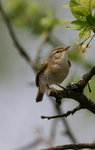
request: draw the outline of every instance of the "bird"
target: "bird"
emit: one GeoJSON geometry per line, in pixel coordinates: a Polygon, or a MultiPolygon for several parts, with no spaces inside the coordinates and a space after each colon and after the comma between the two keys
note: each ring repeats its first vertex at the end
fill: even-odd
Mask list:
{"type": "Polygon", "coordinates": [[[41,67],[38,73],[37,72],[35,83],[36,81],[36,85],[38,88],[38,92],[36,98],[36,102],[41,102],[43,100],[43,96],[45,92],[45,90],[50,86],[48,85],[56,84],[60,84],[64,81],[68,74],[71,66],[70,60],[69,62],[68,57],[68,50],[70,47],[71,46],[66,47],[62,46],[58,46],[58,47],[53,48],[50,53],[48,57],[43,63],[41,66],[41,67]]]}

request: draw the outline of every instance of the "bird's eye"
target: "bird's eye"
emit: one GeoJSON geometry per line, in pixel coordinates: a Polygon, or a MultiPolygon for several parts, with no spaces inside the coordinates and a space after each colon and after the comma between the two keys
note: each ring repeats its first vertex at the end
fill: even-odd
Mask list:
{"type": "Polygon", "coordinates": [[[60,51],[55,52],[58,53],[60,53],[60,51]]]}

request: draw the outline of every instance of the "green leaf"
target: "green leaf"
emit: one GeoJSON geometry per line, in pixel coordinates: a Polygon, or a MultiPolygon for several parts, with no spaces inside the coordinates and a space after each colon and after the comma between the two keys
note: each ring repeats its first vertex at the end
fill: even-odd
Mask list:
{"type": "Polygon", "coordinates": [[[72,23],[68,20],[59,20],[59,24],[61,25],[65,25],[70,24],[72,23]]]}
{"type": "Polygon", "coordinates": [[[93,5],[95,1],[95,0],[80,0],[81,5],[89,8],[90,12],[92,11],[93,5]]]}
{"type": "Polygon", "coordinates": [[[71,22],[71,24],[78,25],[82,27],[84,27],[88,26],[87,23],[88,22],[84,22],[77,20],[75,20],[71,22]]]}
{"type": "Polygon", "coordinates": [[[79,0],[81,5],[89,8],[90,4],[92,0],[79,0]]]}
{"type": "Polygon", "coordinates": [[[70,0],[69,5],[72,9],[73,7],[78,6],[84,6],[88,8],[91,13],[93,6],[93,5],[95,1],[95,0],[70,0]]]}
{"type": "Polygon", "coordinates": [[[72,13],[75,18],[77,18],[77,20],[84,22],[86,22],[86,17],[91,14],[92,10],[93,4],[95,1],[95,0],[70,0],[69,5],[72,13]]]}
{"type": "Polygon", "coordinates": [[[77,7],[73,7],[72,10],[73,15],[79,20],[82,21],[86,22],[86,18],[89,14],[90,16],[90,13],[89,8],[82,6],[75,6],[77,7]]]}
{"type": "Polygon", "coordinates": [[[81,27],[79,26],[67,26],[68,29],[73,30],[81,30],[81,27]]]}
{"type": "Polygon", "coordinates": [[[79,0],[70,0],[69,4],[70,8],[77,6],[79,6],[80,5],[79,0]]]}
{"type": "Polygon", "coordinates": [[[72,23],[71,24],[77,25],[81,25],[80,24],[79,20],[74,20],[70,22],[72,23]]]}
{"type": "Polygon", "coordinates": [[[91,26],[95,26],[95,20],[94,16],[90,15],[88,15],[86,19],[88,24],[91,26]]]}
{"type": "Polygon", "coordinates": [[[81,40],[83,40],[89,37],[90,37],[91,33],[90,29],[87,27],[82,29],[81,29],[79,33],[79,36],[81,40]]]}
{"type": "Polygon", "coordinates": [[[90,86],[92,90],[90,94],[89,90],[87,85],[84,90],[84,94],[88,95],[88,97],[89,97],[95,101],[95,90],[92,89],[95,89],[95,76],[93,76],[93,77],[89,82],[90,86]]]}

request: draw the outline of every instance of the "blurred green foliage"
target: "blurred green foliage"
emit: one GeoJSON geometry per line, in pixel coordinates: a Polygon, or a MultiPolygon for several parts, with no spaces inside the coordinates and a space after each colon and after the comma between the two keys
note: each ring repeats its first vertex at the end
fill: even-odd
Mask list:
{"type": "Polygon", "coordinates": [[[85,94],[91,98],[93,100],[95,100],[95,77],[93,77],[89,82],[91,90],[91,92],[89,92],[88,87],[88,85],[86,86],[84,90],[84,94],[85,94]]]}
{"type": "Polygon", "coordinates": [[[32,30],[33,33],[36,34],[40,34],[44,32],[46,32],[50,30],[55,26],[59,24],[60,24],[60,20],[57,18],[56,17],[54,13],[53,9],[52,9],[44,4],[43,5],[38,2],[31,1],[27,0],[7,0],[5,5],[7,13],[7,14],[9,18],[12,22],[13,23],[17,26],[21,26],[22,28],[22,26],[27,27],[32,30]]]}

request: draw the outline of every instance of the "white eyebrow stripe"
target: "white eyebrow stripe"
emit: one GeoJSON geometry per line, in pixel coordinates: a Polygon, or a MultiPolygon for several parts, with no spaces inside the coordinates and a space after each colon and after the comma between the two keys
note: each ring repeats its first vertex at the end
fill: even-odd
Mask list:
{"type": "Polygon", "coordinates": [[[52,52],[51,54],[53,54],[57,52],[58,51],[62,52],[64,50],[62,49],[59,50],[58,48],[57,50],[52,52]]]}

